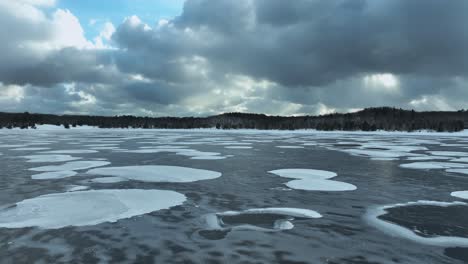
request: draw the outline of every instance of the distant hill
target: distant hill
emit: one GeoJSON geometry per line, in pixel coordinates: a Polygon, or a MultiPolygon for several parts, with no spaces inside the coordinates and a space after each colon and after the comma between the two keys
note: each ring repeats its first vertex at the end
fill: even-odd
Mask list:
{"type": "Polygon", "coordinates": [[[282,130],[313,129],[330,131],[335,130],[352,131],[356,130],[369,131],[381,130],[394,131],[404,131],[427,130],[456,132],[468,128],[468,111],[461,110],[456,112],[442,111],[419,112],[388,107],[379,107],[377,108],[369,108],[353,113],[337,113],[318,116],[269,116],[262,114],[240,113],[227,113],[206,117],[160,117],[112,116],[64,115],[36,114],[28,113],[10,113],[0,112],[0,128],[34,128],[38,124],[49,124],[62,126],[66,128],[85,125],[107,128],[155,128],[178,129],[205,128],[232,129],[259,129],[266,130],[275,129],[282,130]]]}

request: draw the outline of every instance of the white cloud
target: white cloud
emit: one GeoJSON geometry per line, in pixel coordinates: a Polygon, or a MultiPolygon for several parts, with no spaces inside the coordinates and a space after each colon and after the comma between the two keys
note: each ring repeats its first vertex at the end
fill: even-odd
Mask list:
{"type": "Polygon", "coordinates": [[[52,47],[56,48],[73,47],[81,49],[86,48],[93,48],[93,44],[86,39],[84,35],[84,31],[77,17],[72,14],[69,10],[57,9],[59,10],[55,11],[52,17],[52,23],[54,34],[53,39],[49,42],[52,47]]]}
{"type": "Polygon", "coordinates": [[[363,78],[364,85],[368,88],[372,90],[375,90],[389,92],[397,92],[399,89],[399,82],[398,77],[390,73],[384,73],[382,74],[374,74],[368,75],[363,78]]]}
{"type": "Polygon", "coordinates": [[[424,95],[417,99],[415,99],[410,101],[410,105],[418,110],[423,111],[435,110],[444,111],[452,111],[456,110],[453,106],[442,97],[435,95],[424,95]]]}
{"type": "Polygon", "coordinates": [[[103,27],[99,35],[95,38],[94,39],[95,47],[99,49],[103,49],[110,48],[112,47],[108,44],[110,41],[112,36],[115,32],[116,30],[115,26],[111,23],[110,22],[106,22],[103,27]]]}
{"type": "Polygon", "coordinates": [[[7,85],[5,86],[0,83],[0,101],[5,101],[7,102],[12,100],[16,102],[20,102],[24,97],[24,91],[23,87],[16,85],[7,85]]]}

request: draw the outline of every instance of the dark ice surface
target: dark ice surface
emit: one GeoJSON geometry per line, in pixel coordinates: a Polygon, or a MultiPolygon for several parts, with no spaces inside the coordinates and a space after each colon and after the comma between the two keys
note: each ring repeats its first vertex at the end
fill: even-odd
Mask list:
{"type": "MultiPolygon", "coordinates": [[[[0,194],[0,212],[20,201],[46,194],[66,192],[69,185],[83,185],[95,189],[147,189],[170,190],[184,194],[188,199],[182,205],[115,222],[81,227],[71,226],[59,229],[45,229],[30,227],[12,229],[0,228],[0,263],[468,263],[468,246],[433,246],[386,233],[366,221],[365,216],[369,208],[424,200],[449,202],[466,200],[450,196],[450,192],[468,190],[468,175],[452,173],[441,170],[403,169],[400,164],[412,162],[405,153],[394,160],[374,160],[365,156],[354,156],[342,150],[356,149],[366,142],[375,142],[367,150],[391,152],[386,146],[420,146],[429,149],[412,151],[406,154],[430,155],[428,151],[449,151],[468,152],[468,137],[428,135],[294,132],[167,131],[161,130],[92,130],[22,131],[0,130],[0,194]],[[21,151],[5,145],[26,145],[30,147],[48,147],[52,150],[71,149],[94,149],[88,145],[115,144],[119,149],[101,149],[97,153],[69,154],[83,160],[106,159],[114,166],[157,165],[170,165],[218,171],[223,175],[216,179],[185,183],[162,183],[131,181],[112,183],[93,183],[88,180],[102,176],[86,174],[86,170],[79,170],[77,176],[50,180],[32,180],[30,168],[64,163],[30,163],[20,156],[39,154],[43,151],[21,151]],[[208,214],[268,207],[281,207],[311,209],[319,213],[324,217],[313,219],[293,219],[294,228],[275,232],[248,230],[214,230],[207,227],[203,217],[208,214]],[[339,192],[292,190],[283,184],[290,180],[267,172],[286,168],[300,168],[332,171],[338,174],[334,179],[356,185],[358,190],[339,192]],[[176,145],[204,152],[219,152],[226,159],[212,160],[197,160],[171,152],[137,154],[123,151],[162,145],[176,145]],[[237,143],[251,143],[252,149],[227,149],[237,143]],[[305,147],[301,149],[276,148],[287,145],[305,147]],[[35,143],[47,142],[43,145],[29,145],[35,143]]],[[[468,238],[468,206],[461,205],[444,207],[426,205],[391,208],[380,219],[414,230],[422,237],[449,236],[468,238]]],[[[285,216],[272,214],[226,217],[222,219],[225,225],[251,224],[269,228],[274,221],[285,216]]]]}

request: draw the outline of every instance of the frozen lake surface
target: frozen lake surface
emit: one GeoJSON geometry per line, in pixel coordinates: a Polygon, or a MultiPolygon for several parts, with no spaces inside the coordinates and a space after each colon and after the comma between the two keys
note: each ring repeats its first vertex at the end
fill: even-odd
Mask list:
{"type": "Polygon", "coordinates": [[[404,133],[330,133],[307,131],[132,130],[90,130],[0,130],[0,263],[324,263],[468,263],[468,134],[404,133]]]}

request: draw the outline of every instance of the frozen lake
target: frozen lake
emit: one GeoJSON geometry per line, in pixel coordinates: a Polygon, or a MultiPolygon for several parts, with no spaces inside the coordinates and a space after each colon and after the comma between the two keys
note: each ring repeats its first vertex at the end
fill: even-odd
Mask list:
{"type": "Polygon", "coordinates": [[[89,129],[85,130],[0,130],[0,263],[50,263],[63,262],[90,263],[418,263],[468,263],[468,134],[335,133],[267,131],[107,130],[89,129]]]}

